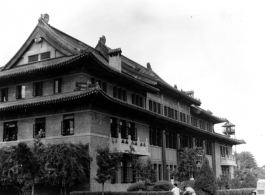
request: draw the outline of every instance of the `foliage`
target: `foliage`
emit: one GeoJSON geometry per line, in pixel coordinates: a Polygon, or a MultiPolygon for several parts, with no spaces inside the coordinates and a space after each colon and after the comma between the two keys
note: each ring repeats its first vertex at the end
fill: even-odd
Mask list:
{"type": "Polygon", "coordinates": [[[246,175],[245,178],[241,184],[241,188],[256,188],[257,182],[256,178],[255,177],[252,172],[249,171],[246,175]]]}
{"type": "MultiPolygon", "coordinates": [[[[174,194],[170,191],[162,191],[164,192],[160,191],[156,192],[157,191],[145,191],[147,192],[141,191],[137,192],[105,192],[105,195],[172,195],[174,194]]],[[[85,191],[81,192],[75,191],[77,192],[71,192],[70,195],[101,195],[101,192],[95,192],[85,191]]]]}
{"type": "Polygon", "coordinates": [[[217,182],[217,187],[218,185],[219,189],[230,189],[231,185],[230,187],[231,183],[231,180],[228,174],[223,174],[219,176],[216,182],[217,182]]]}
{"type": "Polygon", "coordinates": [[[147,191],[147,188],[144,182],[142,181],[138,182],[137,182],[130,185],[127,189],[128,192],[137,191],[141,191],[139,190],[143,191],[147,191]]]}
{"type": "Polygon", "coordinates": [[[177,180],[181,182],[186,181],[188,181],[190,178],[189,172],[188,171],[190,167],[193,167],[195,171],[195,169],[197,160],[199,155],[202,155],[203,153],[202,149],[199,147],[195,147],[197,148],[185,148],[180,151],[180,162],[176,172],[171,173],[171,176],[177,177],[177,180]]]}
{"type": "Polygon", "coordinates": [[[102,194],[104,194],[104,183],[109,180],[113,178],[115,174],[118,169],[118,165],[121,159],[121,153],[120,153],[116,151],[110,151],[110,149],[108,147],[104,148],[100,148],[100,147],[96,149],[97,154],[96,158],[98,167],[97,172],[95,179],[98,183],[102,184],[102,194]]]}
{"type": "Polygon", "coordinates": [[[256,189],[254,188],[248,188],[246,189],[238,189],[222,190],[217,190],[215,195],[252,195],[252,192],[256,189]]]}
{"type": "Polygon", "coordinates": [[[236,158],[239,164],[240,164],[240,168],[241,170],[248,169],[252,169],[257,167],[257,164],[255,159],[252,153],[247,151],[243,151],[240,153],[236,153],[236,158]]]}
{"type": "Polygon", "coordinates": [[[173,188],[172,184],[168,181],[162,181],[164,180],[156,182],[153,188],[154,191],[168,191],[172,189],[173,188]]]}
{"type": "Polygon", "coordinates": [[[79,144],[65,143],[61,143],[63,144],[48,145],[45,151],[45,155],[44,159],[45,163],[45,173],[44,177],[45,179],[45,183],[52,186],[59,186],[63,188],[66,193],[66,188],[72,186],[76,184],[85,183],[90,177],[90,165],[91,159],[89,155],[89,145],[80,143],[79,144]]]}
{"type": "Polygon", "coordinates": [[[201,191],[206,193],[207,194],[211,195],[215,194],[217,187],[216,180],[212,170],[209,165],[209,162],[207,158],[205,158],[200,171],[195,181],[195,191],[201,191]]]}
{"type": "Polygon", "coordinates": [[[143,163],[139,162],[138,159],[137,155],[135,154],[135,150],[133,146],[130,145],[130,151],[128,151],[128,153],[131,159],[132,165],[132,169],[134,174],[135,174],[138,181],[141,180],[145,182],[145,185],[149,185],[150,181],[151,183],[154,182],[156,179],[156,173],[154,169],[150,158],[149,157],[145,163],[143,163]]]}
{"type": "Polygon", "coordinates": [[[30,193],[34,194],[35,185],[38,184],[50,185],[54,186],[55,185],[67,187],[77,183],[85,182],[85,179],[89,179],[90,165],[91,158],[89,156],[88,145],[78,144],[77,145],[71,144],[60,144],[47,146],[47,147],[42,144],[40,137],[36,136],[33,146],[29,146],[25,143],[21,142],[18,145],[10,147],[5,147],[0,149],[0,185],[13,187],[18,189],[20,194],[26,194],[30,193]],[[47,168],[47,165],[54,167],[51,169],[47,168]]]}

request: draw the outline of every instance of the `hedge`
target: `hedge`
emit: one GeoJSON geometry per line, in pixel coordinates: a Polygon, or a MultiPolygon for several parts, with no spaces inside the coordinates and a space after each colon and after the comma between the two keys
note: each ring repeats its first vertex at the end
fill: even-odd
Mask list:
{"type": "Polygon", "coordinates": [[[128,192],[137,191],[141,191],[139,190],[143,191],[147,191],[147,186],[145,186],[144,182],[140,181],[142,182],[137,182],[130,185],[127,189],[128,192]]]}
{"type": "MultiPolygon", "coordinates": [[[[137,192],[104,192],[104,195],[173,195],[173,193],[169,191],[157,191],[159,192],[153,191],[139,191],[137,192]]],[[[70,195],[102,195],[102,192],[101,191],[97,192],[83,191],[84,192],[77,191],[73,191],[75,192],[70,192],[70,195]]]]}
{"type": "Polygon", "coordinates": [[[233,189],[221,190],[217,190],[215,195],[252,195],[252,192],[256,189],[254,188],[243,188],[241,189],[233,189]]]}

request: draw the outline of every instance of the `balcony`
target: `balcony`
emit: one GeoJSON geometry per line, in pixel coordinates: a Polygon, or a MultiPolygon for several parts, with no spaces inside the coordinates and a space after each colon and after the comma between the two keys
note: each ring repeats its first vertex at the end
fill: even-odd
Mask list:
{"type": "Polygon", "coordinates": [[[138,141],[135,141],[131,140],[131,136],[129,134],[128,139],[125,139],[121,138],[121,134],[119,132],[118,138],[114,138],[110,136],[112,135],[109,136],[109,141],[110,149],[112,150],[116,149],[120,152],[127,153],[130,149],[129,145],[130,146],[131,145],[134,147],[135,151],[136,154],[139,155],[150,156],[150,154],[148,150],[148,146],[149,146],[147,138],[145,142],[140,142],[139,136],[137,140],[138,141]]]}
{"type": "Polygon", "coordinates": [[[221,166],[236,166],[236,160],[234,155],[226,155],[225,157],[221,156],[221,166]]]}

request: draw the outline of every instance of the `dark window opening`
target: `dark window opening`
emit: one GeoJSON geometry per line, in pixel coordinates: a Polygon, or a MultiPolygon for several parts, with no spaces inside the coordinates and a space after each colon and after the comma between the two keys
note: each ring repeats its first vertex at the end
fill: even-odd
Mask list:
{"type": "Polygon", "coordinates": [[[33,83],[33,94],[34,98],[36,96],[42,96],[43,92],[43,83],[41,82],[36,82],[38,83],[33,83]]]}
{"type": "Polygon", "coordinates": [[[45,138],[45,118],[38,118],[36,119],[35,120],[35,124],[33,126],[33,137],[34,139],[36,135],[40,135],[41,138],[45,138]]]}
{"type": "Polygon", "coordinates": [[[38,54],[30,56],[28,56],[28,62],[31,63],[29,62],[34,62],[38,61],[38,54]]]}
{"type": "Polygon", "coordinates": [[[25,86],[23,85],[19,86],[17,86],[16,89],[16,99],[20,99],[25,98],[25,86]]]}
{"type": "Polygon", "coordinates": [[[41,53],[41,54],[40,57],[41,55],[41,60],[49,59],[50,57],[50,52],[44,52],[46,53],[41,53]]]}
{"type": "Polygon", "coordinates": [[[4,123],[4,130],[3,141],[13,141],[17,140],[17,122],[7,122],[9,123],[4,123]]]}
{"type": "Polygon", "coordinates": [[[61,82],[62,84],[61,79],[55,79],[54,82],[54,93],[56,94],[57,93],[61,93],[61,84],[62,86],[61,82]]]}
{"type": "Polygon", "coordinates": [[[110,124],[111,130],[110,128],[111,132],[111,137],[118,138],[120,125],[118,124],[117,123],[117,119],[115,118],[111,118],[110,120],[110,124]]]}
{"type": "Polygon", "coordinates": [[[1,102],[5,102],[8,101],[8,88],[4,88],[0,90],[0,92],[1,94],[0,93],[1,98],[1,102]]]}
{"type": "Polygon", "coordinates": [[[60,123],[62,123],[61,126],[61,133],[63,136],[70,135],[74,135],[74,115],[66,115],[65,117],[64,115],[64,120],[60,123]]]}

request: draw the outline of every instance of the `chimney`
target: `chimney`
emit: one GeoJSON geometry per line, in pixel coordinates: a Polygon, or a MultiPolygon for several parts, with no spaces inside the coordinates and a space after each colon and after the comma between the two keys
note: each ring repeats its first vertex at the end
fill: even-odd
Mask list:
{"type": "Polygon", "coordinates": [[[108,52],[109,56],[109,67],[110,65],[113,69],[114,68],[120,72],[121,72],[121,52],[122,54],[121,48],[118,48],[116,49],[111,50],[108,52]]]}

